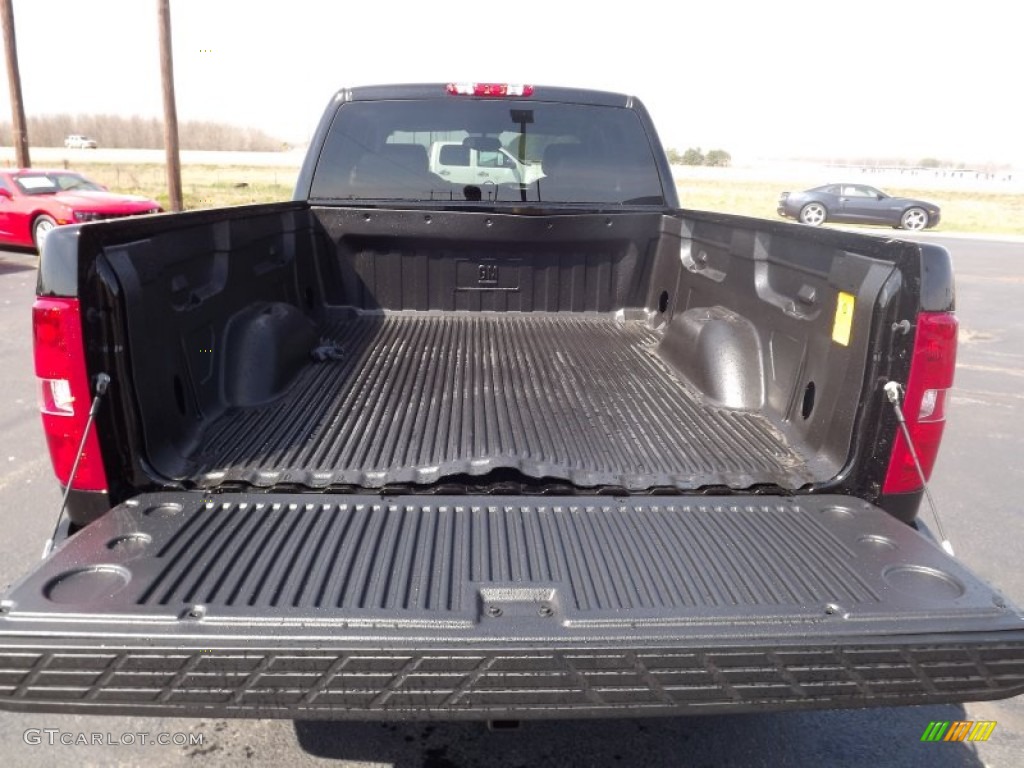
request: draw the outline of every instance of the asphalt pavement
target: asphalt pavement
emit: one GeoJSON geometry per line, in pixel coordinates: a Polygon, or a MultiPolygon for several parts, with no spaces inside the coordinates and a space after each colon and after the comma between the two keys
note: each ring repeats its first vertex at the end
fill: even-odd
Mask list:
{"type": "MultiPolygon", "coordinates": [[[[1009,701],[940,706],[786,714],[532,723],[510,732],[493,732],[478,724],[309,723],[265,720],[207,720],[0,713],[0,762],[8,766],[95,765],[194,765],[198,759],[209,764],[375,766],[421,767],[660,766],[1018,766],[1024,763],[1024,696],[1009,701]],[[990,720],[998,723],[987,743],[922,743],[919,738],[931,720],[990,720]],[[148,744],[158,733],[172,734],[170,746],[148,744]],[[81,739],[81,734],[102,744],[60,744],[81,739]],[[202,735],[202,744],[186,743],[189,736],[202,735]]],[[[1024,472],[1024,243],[945,238],[927,233],[920,237],[946,245],[955,256],[961,333],[956,392],[952,399],[946,437],[935,471],[933,488],[958,557],[983,577],[999,585],[1010,600],[1024,607],[1024,507],[1019,500],[1024,472]]],[[[30,308],[34,293],[36,256],[0,251],[0,392],[6,401],[0,409],[0,585],[8,583],[38,561],[43,543],[52,529],[60,500],[39,425],[32,368],[30,308]]]]}

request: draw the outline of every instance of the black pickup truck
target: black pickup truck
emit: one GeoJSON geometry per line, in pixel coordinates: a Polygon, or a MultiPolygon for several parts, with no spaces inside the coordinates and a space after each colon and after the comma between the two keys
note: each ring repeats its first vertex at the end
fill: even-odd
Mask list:
{"type": "Polygon", "coordinates": [[[930,473],[940,442],[957,341],[951,261],[939,247],[680,208],[668,164],[646,110],[635,98],[602,92],[495,85],[422,85],[341,90],[331,102],[310,147],[292,202],[74,225],[53,231],[42,256],[34,315],[35,355],[45,430],[57,477],[68,493],[64,533],[42,563],[0,597],[0,709],[258,717],[503,719],[780,710],[995,699],[1024,692],[1024,622],[1019,612],[915,526],[923,475],[930,473]],[[440,142],[448,170],[472,154],[481,183],[453,182],[430,168],[440,142]],[[904,434],[887,390],[907,414],[904,434]]]}

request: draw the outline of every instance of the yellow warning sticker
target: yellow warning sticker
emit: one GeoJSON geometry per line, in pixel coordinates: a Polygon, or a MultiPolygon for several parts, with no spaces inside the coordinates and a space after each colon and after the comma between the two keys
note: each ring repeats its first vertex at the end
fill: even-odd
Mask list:
{"type": "Polygon", "coordinates": [[[852,324],[855,306],[855,297],[845,292],[838,292],[837,303],[832,334],[833,341],[844,346],[848,346],[852,330],[852,324]]]}

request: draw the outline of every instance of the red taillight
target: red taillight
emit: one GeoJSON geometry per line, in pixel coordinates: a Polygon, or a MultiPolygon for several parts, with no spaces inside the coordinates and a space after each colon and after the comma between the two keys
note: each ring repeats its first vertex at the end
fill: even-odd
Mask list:
{"type": "MultiPolygon", "coordinates": [[[[958,324],[956,317],[950,313],[922,313],[918,315],[914,347],[909,377],[904,396],[903,409],[909,431],[926,479],[930,477],[942,437],[945,420],[945,399],[954,379],[958,324]]],[[[895,441],[883,487],[883,493],[904,493],[918,490],[923,486],[901,431],[895,441]]]]}
{"type": "Polygon", "coordinates": [[[532,85],[518,85],[491,83],[463,83],[459,84],[451,83],[446,86],[446,92],[450,95],[465,95],[481,97],[495,97],[516,96],[527,97],[532,96],[534,89],[532,85]]]}
{"type": "MultiPolygon", "coordinates": [[[[37,298],[33,307],[34,363],[40,387],[40,407],[44,429],[54,469],[60,483],[67,486],[86,425],[91,401],[91,394],[86,369],[79,306],[77,299],[57,298],[37,298]]],[[[103,491],[108,487],[95,429],[88,436],[72,487],[79,490],[103,491]]]]}

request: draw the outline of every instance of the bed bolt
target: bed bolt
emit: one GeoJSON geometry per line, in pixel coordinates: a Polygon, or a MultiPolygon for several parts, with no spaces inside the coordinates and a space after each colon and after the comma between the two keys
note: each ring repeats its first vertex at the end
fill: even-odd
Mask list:
{"type": "Polygon", "coordinates": [[[497,618],[501,616],[503,612],[499,606],[495,605],[489,605],[486,610],[487,615],[492,618],[497,618]]]}
{"type": "Polygon", "coordinates": [[[840,607],[835,604],[827,604],[825,608],[825,613],[828,615],[837,615],[840,611],[840,607]]]}
{"type": "Polygon", "coordinates": [[[186,611],[186,617],[190,619],[200,619],[204,618],[206,611],[205,607],[201,605],[193,605],[186,611]]]}
{"type": "Polygon", "coordinates": [[[892,332],[899,332],[905,336],[912,328],[911,323],[905,319],[898,322],[892,323],[892,332]]]}
{"type": "Polygon", "coordinates": [[[542,617],[548,617],[552,616],[554,612],[551,606],[546,604],[542,604],[538,609],[538,614],[542,617]]]}

